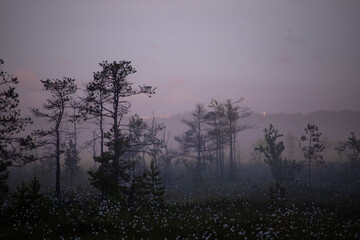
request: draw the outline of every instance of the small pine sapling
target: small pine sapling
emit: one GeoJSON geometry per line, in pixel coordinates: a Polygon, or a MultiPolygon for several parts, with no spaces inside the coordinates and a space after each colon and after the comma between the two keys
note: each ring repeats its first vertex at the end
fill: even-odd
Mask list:
{"type": "Polygon", "coordinates": [[[16,187],[16,191],[13,195],[14,198],[16,199],[15,204],[20,207],[25,205],[28,201],[27,196],[28,192],[28,188],[27,184],[23,181],[22,181],[21,185],[16,187]]]}
{"type": "Polygon", "coordinates": [[[34,177],[30,182],[28,185],[27,193],[27,197],[30,201],[34,201],[38,200],[42,198],[42,194],[40,192],[41,185],[38,179],[37,179],[35,175],[34,177]]]}
{"type": "Polygon", "coordinates": [[[103,198],[119,198],[120,194],[120,185],[112,180],[113,165],[112,162],[113,156],[114,155],[109,152],[104,152],[101,156],[97,157],[95,157],[95,161],[99,162],[100,163],[100,167],[96,171],[92,170],[88,172],[90,176],[89,181],[90,179],[90,184],[99,189],[101,192],[103,198]]]}
{"type": "Polygon", "coordinates": [[[348,165],[347,165],[349,172],[349,178],[351,182],[360,187],[360,139],[357,139],[354,132],[351,132],[351,134],[347,141],[343,143],[338,147],[336,149],[340,154],[343,153],[347,156],[348,160],[348,165]]]}
{"type": "Polygon", "coordinates": [[[285,186],[283,186],[280,182],[276,181],[276,182],[271,184],[268,189],[268,195],[272,203],[283,203],[287,201],[288,200],[287,197],[288,192],[285,186]]]}
{"type": "Polygon", "coordinates": [[[320,139],[321,135],[321,134],[318,130],[317,126],[309,123],[305,129],[305,133],[306,134],[301,137],[302,145],[302,151],[304,155],[308,162],[308,181],[310,189],[311,187],[311,165],[314,160],[315,162],[318,167],[322,166],[325,163],[321,154],[324,151],[325,147],[320,139]]]}
{"type": "Polygon", "coordinates": [[[164,200],[165,188],[163,185],[161,178],[159,177],[160,173],[157,166],[155,166],[155,163],[153,159],[150,164],[150,170],[147,170],[147,173],[146,180],[150,194],[151,201],[155,203],[162,204],[164,200]]]}
{"type": "Polygon", "coordinates": [[[80,160],[79,152],[76,147],[76,144],[70,139],[68,147],[65,152],[65,162],[64,160],[65,172],[69,175],[70,185],[71,186],[73,186],[76,175],[80,173],[80,170],[79,163],[81,159],[80,160]]]}
{"type": "Polygon", "coordinates": [[[143,174],[135,176],[133,179],[131,184],[128,190],[128,205],[131,206],[140,206],[147,202],[148,201],[148,197],[151,191],[150,192],[150,188],[147,187],[147,181],[148,177],[146,169],[145,171],[144,169],[143,174]]]}
{"type": "Polygon", "coordinates": [[[11,162],[9,161],[4,161],[6,162],[0,161],[0,193],[7,193],[9,190],[8,185],[7,187],[6,181],[9,176],[9,171],[7,169],[10,165],[11,167],[11,162]]]}
{"type": "Polygon", "coordinates": [[[283,173],[284,161],[281,156],[285,148],[283,141],[278,141],[278,139],[284,135],[279,134],[278,130],[274,128],[272,124],[270,124],[269,128],[263,130],[265,139],[265,144],[260,144],[255,147],[255,151],[261,152],[264,156],[264,162],[269,165],[273,176],[276,181],[281,182],[285,181],[283,173]]]}
{"type": "Polygon", "coordinates": [[[37,179],[35,175],[34,177],[30,182],[29,184],[26,184],[23,180],[21,185],[16,187],[16,191],[13,195],[16,200],[16,205],[19,206],[23,206],[28,204],[29,203],[33,203],[42,198],[42,194],[40,192],[41,185],[38,179],[37,179]]]}

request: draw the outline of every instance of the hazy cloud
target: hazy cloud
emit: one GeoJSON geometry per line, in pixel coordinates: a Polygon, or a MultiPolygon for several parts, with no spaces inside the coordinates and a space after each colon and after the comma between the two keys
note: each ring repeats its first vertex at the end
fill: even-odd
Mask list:
{"type": "Polygon", "coordinates": [[[290,44],[300,44],[302,45],[310,43],[310,40],[306,38],[298,36],[295,35],[292,30],[290,30],[287,35],[283,38],[284,42],[290,44]]]}
{"type": "Polygon", "coordinates": [[[26,113],[28,113],[28,107],[40,107],[44,100],[45,99],[44,94],[42,91],[42,83],[40,82],[40,78],[32,72],[28,70],[24,69],[15,72],[13,75],[17,77],[19,81],[19,85],[17,88],[17,90],[19,94],[21,110],[25,112],[26,113]]]}
{"type": "Polygon", "coordinates": [[[282,64],[291,64],[293,61],[293,56],[286,50],[284,50],[279,53],[279,54],[271,56],[271,60],[272,59],[276,62],[282,64]]]}
{"type": "Polygon", "coordinates": [[[6,1],[0,9],[0,27],[2,34],[0,41],[0,51],[6,62],[5,68],[10,74],[26,68],[28,73],[21,73],[26,82],[36,78],[35,85],[23,85],[22,90],[30,102],[43,96],[39,80],[49,78],[73,77],[81,83],[91,80],[93,72],[100,70],[98,63],[104,60],[131,60],[138,72],[131,78],[136,85],[144,83],[158,87],[157,95],[150,98],[137,98],[133,100],[134,111],[147,115],[152,111],[164,115],[192,109],[196,101],[207,102],[212,98],[221,99],[246,97],[246,103],[256,111],[307,112],[321,109],[330,110],[352,109],[359,110],[360,95],[354,92],[359,86],[360,72],[358,64],[360,60],[360,29],[357,25],[360,21],[360,1],[325,0],[311,1],[295,1],[271,0],[264,2],[250,0],[238,1],[233,0],[217,1],[198,0],[166,1],[66,1],[62,2],[33,0],[35,1],[6,1]]]}

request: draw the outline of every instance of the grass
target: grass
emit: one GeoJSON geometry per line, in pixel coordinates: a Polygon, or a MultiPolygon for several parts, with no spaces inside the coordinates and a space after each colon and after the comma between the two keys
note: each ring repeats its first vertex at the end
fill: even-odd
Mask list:
{"type": "Polygon", "coordinates": [[[360,239],[360,198],[358,194],[349,195],[335,189],[318,187],[320,194],[305,189],[289,190],[288,202],[272,202],[266,196],[266,185],[257,184],[257,186],[234,185],[226,190],[218,187],[190,193],[185,195],[172,192],[168,192],[165,206],[145,205],[132,208],[110,201],[101,201],[85,190],[75,195],[64,194],[58,199],[49,194],[39,201],[17,205],[11,200],[7,201],[0,214],[0,239],[290,239],[360,239]]]}

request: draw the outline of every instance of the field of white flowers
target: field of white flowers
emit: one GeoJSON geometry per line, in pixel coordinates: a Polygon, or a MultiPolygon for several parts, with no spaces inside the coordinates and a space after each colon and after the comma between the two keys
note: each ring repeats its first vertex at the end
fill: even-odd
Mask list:
{"type": "Polygon", "coordinates": [[[310,191],[303,188],[289,189],[287,200],[277,201],[271,201],[267,196],[267,184],[248,183],[241,185],[233,185],[225,189],[220,187],[212,187],[183,194],[176,192],[168,191],[164,205],[152,204],[141,204],[131,207],[123,205],[116,201],[100,200],[96,194],[85,188],[76,192],[65,192],[58,198],[51,194],[45,195],[41,198],[33,201],[15,201],[9,198],[2,204],[0,218],[0,239],[360,239],[360,199],[358,194],[351,194],[344,190],[339,190],[333,186],[317,186],[317,190],[310,191]]]}

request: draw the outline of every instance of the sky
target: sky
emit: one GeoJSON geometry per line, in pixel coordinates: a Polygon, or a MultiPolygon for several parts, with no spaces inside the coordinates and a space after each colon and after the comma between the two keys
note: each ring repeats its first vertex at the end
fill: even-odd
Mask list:
{"type": "Polygon", "coordinates": [[[138,72],[128,78],[137,85],[145,84],[157,87],[156,93],[152,98],[137,96],[132,98],[132,114],[164,116],[193,109],[196,102],[208,104],[212,98],[219,100],[244,98],[242,103],[257,112],[278,113],[305,113],[321,110],[360,110],[360,1],[350,0],[185,0],[178,1],[161,0],[105,0],[101,1],[87,0],[2,0],[0,4],[0,58],[6,60],[3,69],[19,78],[20,84],[18,88],[23,108],[40,106],[46,99],[39,79],[70,77],[76,79],[80,87],[91,80],[93,72],[101,70],[98,64],[104,60],[113,61],[130,60],[138,72]]]}

